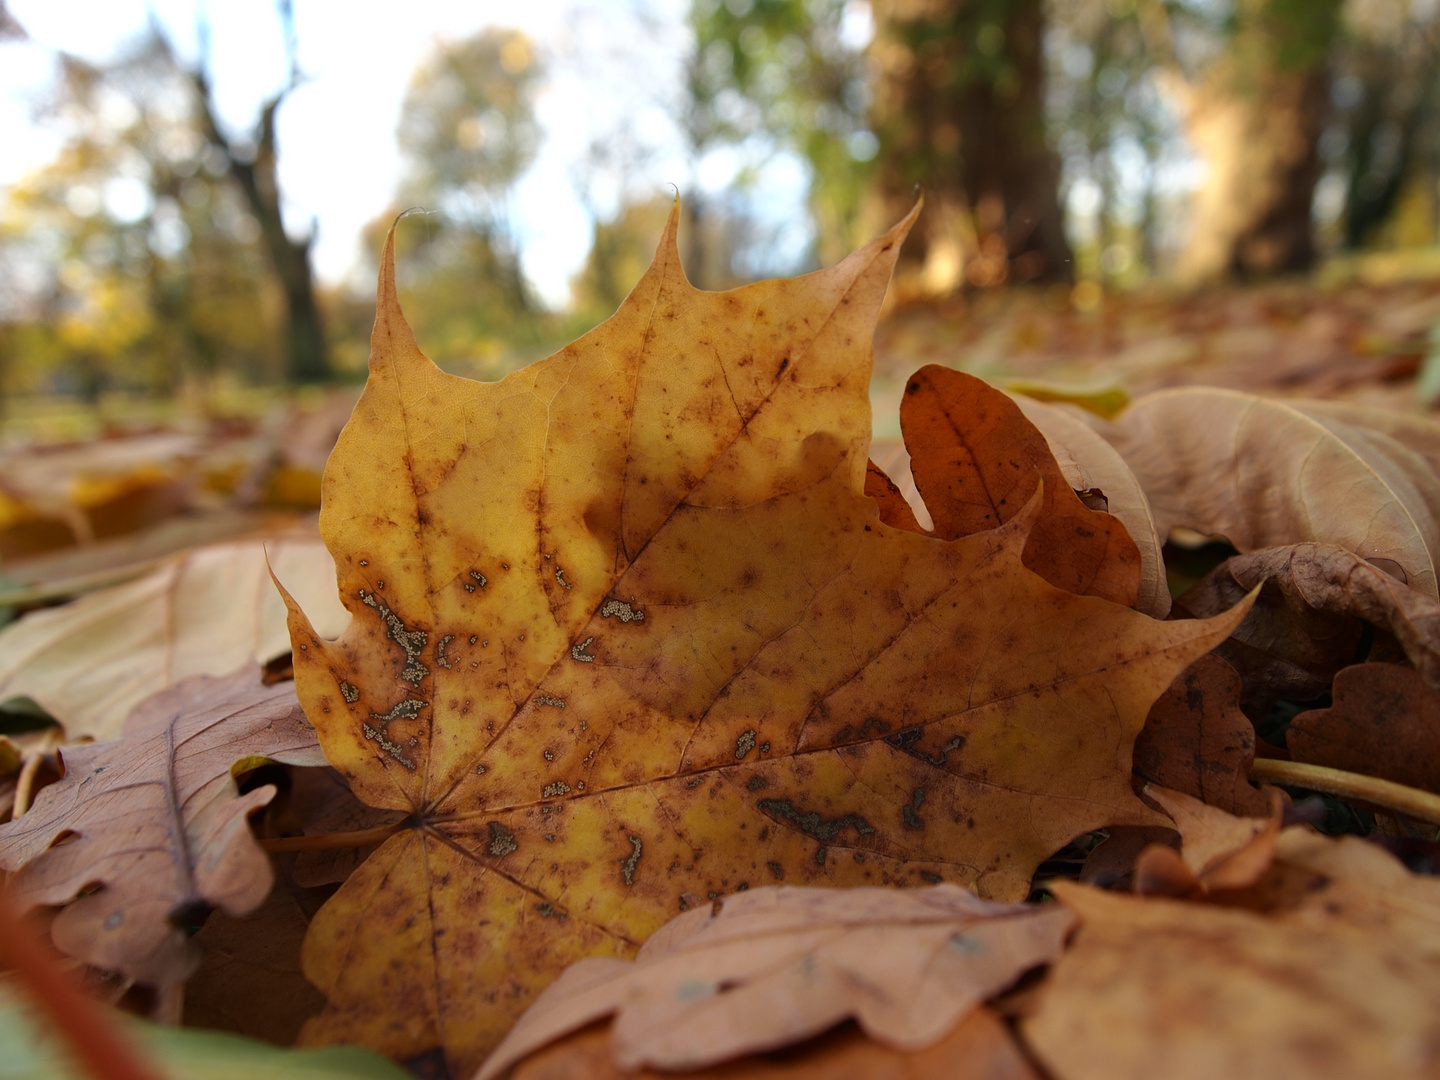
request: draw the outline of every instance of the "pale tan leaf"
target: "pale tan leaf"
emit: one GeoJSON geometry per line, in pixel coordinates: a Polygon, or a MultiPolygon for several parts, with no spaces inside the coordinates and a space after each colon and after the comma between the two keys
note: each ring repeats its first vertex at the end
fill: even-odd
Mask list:
{"type": "Polygon", "coordinates": [[[1025,1040],[1055,1080],[1265,1080],[1302,1076],[1310,1080],[1418,1080],[1440,1071],[1440,965],[1416,952],[1407,937],[1383,925],[1359,925],[1346,917],[1318,915],[1307,922],[1207,904],[1128,897],[1061,881],[1051,887],[1061,901],[1081,915],[1082,923],[1069,950],[1051,972],[1021,1030],[1025,1040]]]}
{"type": "MultiPolygon", "coordinates": [[[[935,1046],[913,1053],[898,1051],[870,1040],[853,1026],[843,1026],[801,1046],[766,1055],[749,1055],[685,1074],[687,1080],[1042,1080],[1017,1046],[1005,1023],[990,1009],[980,1006],[935,1046]]],[[[614,1062],[608,1028],[596,1025],[540,1050],[516,1067],[509,1080],[658,1080],[673,1075],[646,1068],[636,1072],[623,1069],[614,1062]]]]}
{"type": "Polygon", "coordinates": [[[1302,400],[1287,401],[1290,406],[1318,420],[1335,420],[1350,426],[1386,435],[1423,457],[1436,473],[1440,476],[1440,423],[1428,417],[1341,400],[1302,400]]]}
{"type": "Polygon", "coordinates": [[[1202,387],[1162,391],[1139,399],[1106,430],[1147,494],[1160,536],[1177,525],[1224,536],[1242,552],[1310,540],[1336,545],[1368,559],[1394,562],[1412,587],[1433,597],[1438,593],[1432,549],[1440,530],[1431,507],[1440,504],[1435,476],[1421,477],[1388,457],[1383,442],[1328,418],[1324,423],[1284,403],[1225,389],[1202,387]]]}
{"type": "MultiPolygon", "coordinates": [[[[266,571],[266,547],[256,540],[198,548],[172,560],[144,578],[89,594],[65,606],[32,612],[0,631],[0,700],[29,696],[63,724],[69,740],[117,738],[126,715],[143,699],[192,675],[224,675],[247,662],[264,663],[290,651],[285,608],[266,571]]],[[[334,562],[320,541],[281,540],[268,545],[270,563],[313,612],[321,635],[338,636],[350,619],[334,593],[334,562]]]]}
{"type": "Polygon", "coordinates": [[[1281,823],[1281,806],[1277,793],[1272,797],[1271,814],[1266,818],[1241,818],[1205,804],[1190,796],[1151,784],[1145,786],[1144,793],[1162,806],[1175,822],[1182,841],[1180,856],[1203,890],[1238,889],[1252,884],[1273,864],[1281,823]]]}
{"type": "Polygon", "coordinates": [[[488,1080],[553,1040],[614,1013],[612,1052],[621,1068],[696,1069],[748,1053],[797,1043],[853,1016],[867,1036],[887,1046],[913,1052],[938,1043],[965,1016],[1028,970],[1057,957],[1073,920],[1063,908],[990,904],[957,886],[945,884],[922,890],[861,889],[831,890],[775,886],[751,890],[679,916],[649,940],[633,962],[594,957],[571,966],[545,991],[483,1066],[476,1080],[488,1080]]]}
{"type": "Polygon", "coordinates": [[[276,789],[267,785],[239,795],[231,770],[272,761],[317,767],[325,762],[290,683],[263,687],[259,669],[249,664],[226,678],[190,678],[145,701],[129,718],[122,740],[68,747],[64,750],[65,776],[41,792],[27,814],[0,827],[0,866],[15,872],[8,889],[23,907],[64,905],[51,928],[55,944],[69,956],[161,989],[182,982],[200,962],[186,928],[215,907],[238,917],[262,903],[273,881],[269,862],[250,832],[246,816],[270,801],[276,789]]]}
{"type": "Polygon", "coordinates": [[[1075,414],[1085,412],[1077,406],[1044,403],[1019,393],[1010,395],[1026,417],[1043,434],[1067,481],[1076,491],[1099,490],[1105,497],[1108,512],[1120,519],[1139,549],[1141,560],[1141,581],[1137,609],[1156,618],[1164,618],[1169,612],[1171,601],[1161,549],[1165,538],[1158,534],[1148,501],[1134,473],[1119,452],[1086,420],[1075,414]]]}

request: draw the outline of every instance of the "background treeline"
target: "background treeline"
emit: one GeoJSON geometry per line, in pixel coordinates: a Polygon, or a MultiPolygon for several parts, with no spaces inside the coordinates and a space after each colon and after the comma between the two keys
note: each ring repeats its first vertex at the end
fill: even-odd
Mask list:
{"type": "MultiPolygon", "coordinates": [[[[556,313],[538,302],[521,271],[512,196],[546,136],[535,109],[554,62],[543,43],[499,27],[441,47],[413,75],[398,131],[406,175],[392,206],[375,216],[369,251],[399,211],[423,206],[427,217],[399,232],[407,308],[427,349],[444,364],[491,378],[610,314],[646,265],[670,199],[661,182],[680,181],[687,211],[684,258],[694,281],[710,289],[832,261],[903,213],[923,188],[928,205],[897,274],[901,299],[922,302],[969,289],[1083,281],[1124,288],[1157,279],[1188,287],[1304,271],[1337,252],[1435,246],[1440,175],[1440,6],[1432,0],[852,0],[694,0],[680,90],[665,101],[692,165],[687,178],[646,173],[655,156],[619,126],[596,137],[573,181],[596,222],[589,261],[573,282],[571,308],[556,313]],[[804,172],[810,220],[779,225],[764,212],[766,171],[779,161],[804,172]],[[631,178],[608,200],[595,191],[617,173],[631,178]],[[724,159],[726,182],[705,182],[705,163],[724,159]]],[[[66,393],[93,399],[109,390],[168,392],[225,378],[252,383],[316,383],[358,372],[366,355],[370,297],[319,288],[311,273],[310,238],[283,227],[274,118],[301,77],[292,57],[290,81],[264,103],[249,132],[227,131],[217,118],[206,64],[183,61],[158,28],[118,60],[103,66],[64,56],[41,117],[67,134],[62,154],[11,192],[0,214],[0,396],[66,393]]],[[[0,6],[0,36],[24,34],[0,6]]]]}

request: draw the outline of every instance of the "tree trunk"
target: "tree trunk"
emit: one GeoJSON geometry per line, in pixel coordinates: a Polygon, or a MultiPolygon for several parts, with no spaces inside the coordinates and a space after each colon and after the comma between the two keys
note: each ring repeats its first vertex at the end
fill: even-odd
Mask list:
{"type": "Polygon", "coordinates": [[[193,75],[207,139],[225,155],[232,178],[236,181],[261,229],[261,236],[285,298],[286,312],[287,379],[294,384],[328,381],[333,375],[320,309],[317,301],[310,260],[313,234],[296,241],[284,230],[277,177],[275,116],[285,91],[268,100],[262,110],[253,158],[240,154],[220,130],[213,111],[208,80],[202,71],[193,75]]]}
{"type": "Polygon", "coordinates": [[[1072,264],[1058,198],[1059,161],[1045,141],[1043,0],[876,0],[874,124],[881,143],[877,196],[883,217],[892,221],[912,205],[918,188],[924,192],[928,207],[902,258],[901,281],[909,274],[922,293],[941,294],[965,282],[978,287],[1012,281],[1071,280],[1072,264]]]}
{"type": "Polygon", "coordinates": [[[1330,116],[1328,56],[1338,29],[1342,0],[1318,0],[1298,6],[1288,0],[1250,0],[1239,5],[1229,49],[1198,88],[1182,92],[1187,133],[1209,168],[1209,175],[1194,204],[1192,235],[1177,269],[1181,279],[1193,285],[1225,277],[1243,278],[1308,269],[1315,259],[1310,208],[1322,168],[1317,144],[1330,116]]]}

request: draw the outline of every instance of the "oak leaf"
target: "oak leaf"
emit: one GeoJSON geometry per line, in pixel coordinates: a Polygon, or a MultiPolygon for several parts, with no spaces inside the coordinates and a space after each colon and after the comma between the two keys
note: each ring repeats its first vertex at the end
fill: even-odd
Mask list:
{"type": "MultiPolygon", "coordinates": [[[[257,540],[205,546],[176,557],[140,579],[94,592],[63,606],[35,611],[0,631],[0,701],[25,695],[33,699],[62,724],[69,740],[118,738],[128,715],[142,700],[190,676],[225,676],[247,662],[263,664],[290,651],[284,609],[266,573],[267,548],[257,540]]],[[[268,545],[268,559],[305,600],[322,632],[338,634],[347,620],[328,583],[334,566],[322,544],[313,540],[279,540],[268,545]]]]}
{"type": "Polygon", "coordinates": [[[1279,697],[1308,701],[1327,689],[1338,672],[1354,660],[1363,630],[1362,621],[1388,633],[1428,686],[1440,689],[1440,601],[1403,583],[1352,552],[1332,545],[1304,543],[1238,555],[1225,561],[1175,602],[1178,609],[1198,618],[1228,610],[1235,601],[1260,587],[1258,599],[1232,637],[1216,651],[1242,674],[1247,705],[1279,697]]]}
{"type": "Polygon", "coordinates": [[[1287,746],[1294,760],[1346,770],[1440,793],[1440,693],[1430,687],[1416,671],[1395,664],[1365,663],[1340,670],[1333,683],[1333,703],[1330,707],[1306,711],[1295,717],[1287,731],[1287,746]]]}
{"type": "Polygon", "coordinates": [[[1082,595],[1096,595],[1133,608],[1139,601],[1141,562],[1137,545],[1118,518],[1087,508],[1067,482],[1044,437],[1009,397],[970,374],[929,364],[908,379],[901,405],[901,423],[915,484],[935,520],[932,534],[948,541],[994,528],[1018,515],[1034,488],[1037,475],[1042,482],[1043,511],[1031,530],[1024,549],[1024,564],[1057,587],[1082,595]]]}
{"type": "Polygon", "coordinates": [[[148,699],[131,714],[121,740],[64,747],[64,776],[40,792],[27,814],[0,827],[0,866],[14,872],[7,888],[24,907],[65,905],[52,924],[53,941],[65,954],[148,985],[166,989],[184,982],[201,960],[189,934],[213,907],[240,916],[262,904],[273,880],[269,860],[250,832],[246,816],[271,800],[276,788],[267,784],[240,795],[231,774],[269,761],[314,766],[325,762],[290,683],[263,687],[258,667],[249,665],[226,678],[192,677],[148,699]]]}
{"type": "Polygon", "coordinates": [[[1002,905],[982,901],[955,885],[898,893],[880,889],[821,890],[772,887],[752,890],[679,916],[651,936],[632,963],[598,956],[574,964],[544,991],[478,1073],[476,1080],[490,1080],[546,1044],[612,1014],[611,1055],[621,1069],[695,1070],[746,1054],[799,1043],[852,1017],[870,1038],[898,1050],[917,1051],[937,1044],[969,1013],[1033,968],[1058,958],[1075,917],[1061,906],[1002,905]]]}
{"type": "Polygon", "coordinates": [[[1186,794],[1225,811],[1243,816],[1265,816],[1269,800],[1248,782],[1248,770],[1255,757],[1255,734],[1251,721],[1240,709],[1242,686],[1239,674],[1224,659],[1208,653],[1183,673],[1153,705],[1134,747],[1134,768],[1136,775],[1147,781],[1186,794]]]}
{"type": "Polygon", "coordinates": [[[624,956],[686,905],[769,882],[803,885],[917,885],[946,879],[1003,899],[1023,898],[1037,863],[1076,835],[1106,823],[1159,823],[1129,789],[1131,746],[1150,704],[1188,663],[1223,639],[1239,616],[1164,624],[1108,601],[1056,590],[1020,560],[1045,495],[1017,488],[1007,524],[950,541],[885,526],[864,488],[869,440],[870,334],[907,221],[828,271],[717,294],[694,290],[680,271],[673,215],[649,271],[613,318],[558,354],[488,385],[442,374],[419,350],[396,301],[392,243],[383,256],[368,385],[327,466],[321,527],[352,622],[339,641],[326,641],[290,601],[297,689],[330,761],[364,802],[409,816],[314,918],[305,946],[305,972],[330,998],[304,1039],[361,1042],[401,1059],[442,1052],[454,1074],[476,1067],[529,1002],[568,963],[590,955],[624,956]]]}

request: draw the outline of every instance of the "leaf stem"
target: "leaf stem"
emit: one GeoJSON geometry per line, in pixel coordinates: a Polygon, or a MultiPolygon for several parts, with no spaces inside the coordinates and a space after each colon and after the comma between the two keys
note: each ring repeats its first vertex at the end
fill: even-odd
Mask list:
{"type": "Polygon", "coordinates": [[[1250,779],[1306,788],[1343,798],[1359,800],[1435,825],[1440,825],[1440,795],[1390,781],[1313,764],[1258,757],[1249,768],[1250,779]]]}
{"type": "Polygon", "coordinates": [[[259,841],[262,848],[270,853],[330,850],[364,847],[380,843],[408,827],[406,820],[394,824],[356,831],[292,837],[263,838],[259,841]]]}

